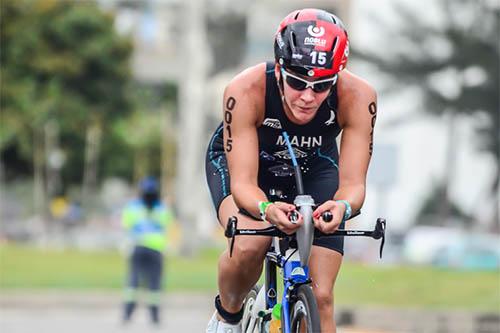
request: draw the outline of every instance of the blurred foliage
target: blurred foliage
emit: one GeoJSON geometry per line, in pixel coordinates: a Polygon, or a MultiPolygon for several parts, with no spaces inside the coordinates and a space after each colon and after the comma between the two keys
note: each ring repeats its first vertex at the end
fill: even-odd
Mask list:
{"type": "MultiPolygon", "coordinates": [[[[116,171],[117,163],[123,162],[123,169],[127,169],[129,173],[126,178],[136,181],[148,174],[157,175],[163,175],[170,179],[175,175],[176,142],[175,113],[177,109],[177,85],[168,82],[163,84],[154,84],[134,83],[132,87],[133,91],[132,95],[133,111],[124,118],[117,119],[112,125],[110,134],[117,137],[127,151],[128,169],[123,157],[117,157],[104,166],[103,174],[112,175],[111,171],[116,171]],[[163,162],[167,163],[166,170],[161,168],[163,162]],[[162,162],[162,155],[166,160],[162,162]]],[[[116,149],[113,145],[108,149],[116,149]]]]}
{"type": "Polygon", "coordinates": [[[3,79],[1,100],[4,120],[4,129],[0,142],[2,147],[15,140],[27,151],[30,147],[27,128],[39,126],[50,118],[55,118],[67,132],[80,131],[92,116],[98,116],[104,121],[121,115],[129,109],[126,86],[130,78],[128,61],[131,51],[131,45],[129,40],[121,38],[114,33],[112,17],[101,12],[93,2],[86,2],[82,5],[64,1],[2,1],[1,22],[1,35],[2,45],[1,62],[3,79]]]}
{"type": "Polygon", "coordinates": [[[419,218],[416,224],[425,225],[438,225],[442,226],[447,225],[451,221],[441,218],[443,210],[447,210],[448,217],[453,219],[453,223],[455,226],[458,222],[462,222],[464,226],[469,227],[473,224],[474,218],[465,212],[461,206],[449,201],[445,203],[443,199],[447,197],[447,192],[446,185],[442,182],[437,181],[434,186],[434,187],[428,196],[423,202],[418,214],[419,218]],[[448,207],[443,206],[448,204],[448,207]]]}
{"type": "MultiPolygon", "coordinates": [[[[335,290],[337,304],[358,306],[367,304],[391,306],[433,308],[448,308],[491,311],[496,311],[500,305],[498,277],[498,272],[478,272],[440,269],[425,267],[370,267],[363,264],[347,262],[343,265],[335,290]]],[[[45,289],[88,290],[119,289],[123,287],[126,258],[114,251],[89,251],[42,249],[9,245],[0,245],[0,290],[5,294],[8,290],[23,289],[45,289]]],[[[185,258],[172,255],[167,257],[165,279],[167,290],[200,291],[216,292],[217,280],[216,270],[220,249],[206,248],[193,258],[185,258]]]]}
{"type": "MultiPolygon", "coordinates": [[[[138,179],[148,173],[148,156],[157,156],[161,155],[161,150],[157,143],[161,142],[161,132],[162,128],[161,119],[159,114],[137,110],[130,116],[120,120],[115,123],[113,128],[114,134],[134,152],[134,164],[137,170],[134,178],[138,179]]],[[[156,160],[154,164],[159,166],[161,161],[156,160]]],[[[155,172],[155,174],[160,174],[160,172],[155,172]]]]}
{"type": "Polygon", "coordinates": [[[1,111],[0,150],[8,180],[17,177],[32,177],[35,131],[43,129],[47,122],[55,119],[59,126],[59,141],[66,160],[61,172],[64,184],[80,184],[85,166],[86,132],[91,126],[98,126],[102,133],[98,163],[99,177],[117,176],[133,180],[137,150],[144,150],[151,153],[149,164],[152,169],[146,172],[160,174],[162,142],[161,138],[162,110],[170,111],[175,108],[176,87],[170,83],[153,86],[133,82],[130,71],[130,57],[132,53],[132,42],[130,37],[119,35],[114,31],[114,17],[102,11],[94,1],[21,0],[17,1],[1,1],[0,32],[1,41],[0,64],[2,71],[0,95],[1,111]]]}
{"type": "Polygon", "coordinates": [[[0,149],[4,150],[14,147],[18,150],[18,155],[26,161],[31,160],[33,143],[33,131],[45,125],[49,119],[56,119],[61,130],[61,147],[68,157],[69,170],[80,170],[80,178],[82,167],[77,154],[83,151],[85,130],[92,121],[98,121],[105,125],[114,118],[122,116],[131,109],[127,89],[130,80],[129,59],[132,50],[130,41],[117,35],[113,29],[113,18],[101,12],[94,2],[80,3],[64,1],[3,1],[1,13],[1,35],[2,51],[1,55],[2,79],[1,99],[2,119],[2,129],[0,139],[0,149]]]}
{"type": "Polygon", "coordinates": [[[377,25],[384,29],[385,39],[390,41],[392,53],[374,51],[369,53],[357,52],[357,56],[376,65],[383,75],[390,75],[394,82],[394,88],[400,90],[402,85],[408,87],[417,86],[422,92],[422,99],[426,110],[435,114],[441,114],[448,111],[474,115],[486,114],[489,119],[477,133],[482,139],[480,147],[495,155],[499,154],[499,105],[498,94],[500,86],[499,78],[500,62],[500,46],[498,40],[500,10],[498,6],[488,5],[487,1],[448,0],[435,3],[443,18],[441,27],[431,24],[426,17],[400,3],[395,3],[398,16],[402,22],[400,29],[378,20],[377,25]],[[452,77],[455,85],[449,89],[444,88],[446,76],[452,77]]]}
{"type": "MultiPolygon", "coordinates": [[[[378,26],[384,30],[382,34],[389,43],[391,52],[386,52],[388,45],[369,52],[355,52],[355,56],[376,66],[382,76],[387,78],[391,82],[389,90],[399,93],[402,88],[417,88],[421,95],[423,110],[435,115],[446,113],[467,115],[474,121],[477,138],[478,149],[494,156],[498,166],[500,150],[500,109],[498,95],[500,88],[500,47],[498,37],[500,14],[500,8],[487,1],[446,0],[435,2],[433,10],[440,16],[439,24],[431,23],[428,17],[402,3],[395,3],[397,16],[400,21],[398,27],[383,21],[379,18],[375,19],[378,26]]],[[[499,173],[491,187],[492,195],[497,196],[499,185],[499,173]]],[[[432,194],[435,201],[439,192],[432,194]]],[[[451,208],[452,203],[443,203],[451,208]]],[[[446,195],[446,189],[439,203],[446,195]]]]}
{"type": "Polygon", "coordinates": [[[498,157],[500,151],[499,122],[499,104],[498,93],[500,89],[499,75],[500,67],[500,49],[498,38],[500,11],[498,6],[489,5],[487,1],[447,0],[434,3],[443,18],[441,26],[432,25],[426,17],[400,3],[395,3],[398,16],[403,23],[397,28],[377,18],[377,25],[385,30],[383,34],[391,45],[391,53],[385,52],[385,47],[373,52],[356,52],[356,56],[377,66],[382,75],[392,77],[394,89],[400,91],[401,87],[417,87],[421,92],[425,110],[434,114],[441,114],[448,111],[470,115],[477,118],[481,123],[476,134],[481,138],[480,148],[498,157]],[[446,75],[450,75],[456,86],[444,89],[446,75]],[[488,121],[481,121],[486,114],[488,121]]]}

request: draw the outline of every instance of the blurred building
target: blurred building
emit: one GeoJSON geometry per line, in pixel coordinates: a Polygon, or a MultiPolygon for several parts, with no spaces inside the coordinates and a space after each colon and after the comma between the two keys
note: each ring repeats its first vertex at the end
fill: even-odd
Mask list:
{"type": "Polygon", "coordinates": [[[337,13],[347,24],[349,9],[349,0],[330,1],[322,0],[306,1],[268,1],[218,0],[202,1],[159,0],[119,1],[101,1],[102,7],[116,14],[116,28],[120,33],[133,35],[135,46],[132,62],[133,74],[137,81],[152,85],[172,81],[179,83],[179,121],[178,150],[183,152],[178,155],[178,167],[176,199],[178,215],[187,230],[198,230],[200,235],[210,235],[215,223],[215,216],[205,184],[204,173],[204,154],[209,136],[220,120],[220,106],[223,90],[229,79],[245,66],[273,59],[273,38],[279,23],[284,16],[295,9],[306,7],[318,7],[337,13]],[[197,211],[192,210],[195,201],[197,211]]]}
{"type": "MultiPolygon", "coordinates": [[[[180,219],[189,230],[198,230],[198,235],[209,235],[216,224],[204,178],[204,155],[209,136],[220,120],[222,93],[225,86],[235,73],[249,65],[273,59],[273,35],[281,19],[292,10],[304,7],[320,7],[338,14],[346,25],[350,33],[352,48],[378,47],[382,36],[373,20],[366,19],[375,11],[391,21],[391,2],[313,0],[309,1],[289,0],[270,1],[216,0],[185,1],[177,0],[118,0],[112,2],[101,0],[103,8],[116,12],[116,28],[119,32],[133,35],[136,47],[132,63],[133,74],[138,81],[150,84],[161,84],[168,81],[179,83],[178,138],[179,143],[177,189],[176,199],[180,219]],[[193,211],[193,202],[196,202],[197,211],[193,211]]],[[[473,133],[466,120],[458,119],[455,123],[457,136],[452,139],[462,147],[455,157],[455,166],[453,173],[446,169],[446,156],[449,139],[447,132],[450,126],[448,119],[435,119],[416,111],[418,107],[415,94],[404,93],[389,100],[384,94],[380,94],[374,153],[370,170],[368,192],[363,214],[357,221],[358,226],[372,225],[378,215],[387,217],[390,229],[403,231],[413,224],[425,198],[438,180],[448,176],[452,184],[450,197],[473,213],[478,203],[493,199],[484,197],[485,188],[493,177],[496,162],[477,153],[470,144],[473,133]],[[472,185],[467,179],[468,174],[478,174],[472,185]],[[401,122],[407,116],[411,121],[401,122]]],[[[378,88],[384,80],[355,61],[350,63],[351,69],[378,88]]],[[[480,211],[480,219],[492,212],[480,211]]]]}
{"type": "MultiPolygon", "coordinates": [[[[349,12],[350,2],[346,0],[313,0],[305,2],[301,0],[287,1],[283,0],[270,2],[262,0],[254,1],[232,0],[200,0],[191,2],[198,11],[203,11],[201,28],[203,27],[207,36],[207,42],[210,48],[210,54],[197,54],[196,57],[207,57],[211,59],[209,63],[211,77],[218,73],[244,65],[272,59],[272,40],[278,24],[285,15],[295,9],[306,7],[317,7],[336,13],[346,24],[349,20],[349,12]]],[[[195,13],[186,10],[187,6],[185,2],[180,0],[119,0],[111,1],[101,0],[101,5],[104,9],[115,13],[116,17],[115,23],[117,31],[123,34],[129,34],[133,36],[135,47],[132,65],[134,75],[137,80],[151,83],[177,80],[183,75],[187,58],[182,51],[187,28],[195,13]]]]}

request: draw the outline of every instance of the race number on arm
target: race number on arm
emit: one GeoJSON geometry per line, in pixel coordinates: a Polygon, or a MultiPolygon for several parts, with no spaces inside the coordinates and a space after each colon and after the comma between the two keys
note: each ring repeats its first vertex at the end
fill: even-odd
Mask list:
{"type": "Polygon", "coordinates": [[[351,204],[353,212],[359,210],[363,203],[365,195],[365,187],[367,171],[373,149],[373,137],[374,129],[377,113],[377,98],[376,93],[372,86],[362,79],[345,70],[339,80],[339,123],[343,130],[342,135],[340,149],[339,172],[339,188],[334,199],[346,200],[351,204]]]}
{"type": "Polygon", "coordinates": [[[224,148],[228,164],[231,182],[231,192],[238,207],[243,208],[254,216],[259,217],[258,201],[267,201],[265,194],[259,189],[257,181],[259,156],[258,147],[257,126],[262,120],[264,113],[265,83],[265,65],[261,64],[250,68],[236,76],[225,89],[223,100],[224,148]]]}

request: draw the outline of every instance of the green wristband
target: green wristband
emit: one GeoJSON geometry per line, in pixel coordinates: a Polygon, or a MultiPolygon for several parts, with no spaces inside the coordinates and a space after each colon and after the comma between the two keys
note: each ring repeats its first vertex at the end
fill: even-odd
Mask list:
{"type": "Polygon", "coordinates": [[[266,216],[265,212],[268,206],[274,203],[267,201],[260,201],[258,204],[259,209],[260,213],[261,219],[265,221],[266,220],[266,216]]]}

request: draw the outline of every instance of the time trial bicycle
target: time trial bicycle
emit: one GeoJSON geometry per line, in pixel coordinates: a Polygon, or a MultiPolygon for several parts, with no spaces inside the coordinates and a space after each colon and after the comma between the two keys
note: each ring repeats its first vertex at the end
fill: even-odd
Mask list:
{"type": "MultiPolygon", "coordinates": [[[[314,228],[312,215],[315,205],[314,199],[309,195],[304,194],[300,169],[297,163],[286,132],[283,132],[293,164],[296,183],[297,193],[294,203],[304,222],[297,232],[291,235],[284,233],[275,226],[271,226],[263,229],[238,229],[238,222],[237,217],[233,216],[229,218],[225,232],[225,236],[231,239],[230,246],[230,257],[232,253],[235,240],[237,235],[266,236],[274,237],[265,257],[265,281],[262,287],[255,286],[249,293],[245,299],[242,323],[242,333],[269,332],[273,312],[279,311],[281,333],[301,332],[312,333],[320,332],[320,319],[316,301],[311,286],[308,264],[314,237],[337,237],[342,236],[369,237],[382,240],[379,253],[381,258],[385,239],[386,219],[378,218],[374,229],[370,231],[362,230],[337,230],[331,234],[325,234],[314,228]],[[277,271],[279,267],[282,274],[283,291],[280,305],[278,305],[278,290],[277,271]]],[[[325,222],[332,221],[332,216],[331,212],[326,212],[321,216],[325,222]]],[[[295,211],[290,218],[292,222],[298,220],[298,215],[295,211]]],[[[352,216],[359,215],[359,211],[352,216]]]]}

